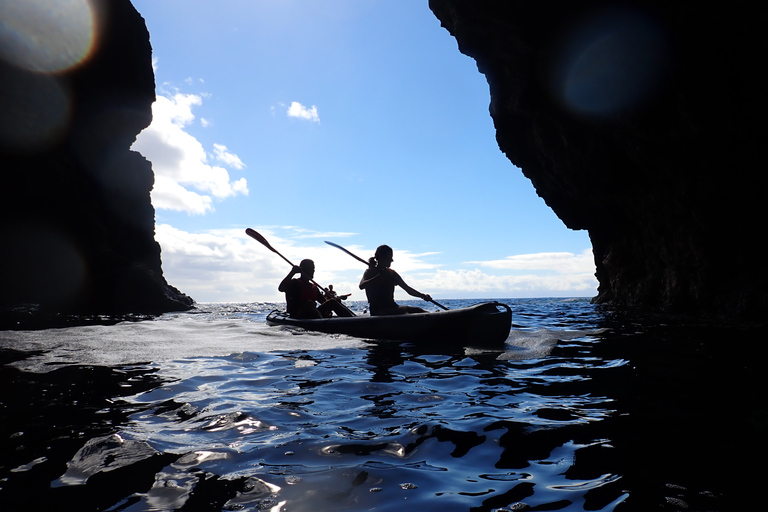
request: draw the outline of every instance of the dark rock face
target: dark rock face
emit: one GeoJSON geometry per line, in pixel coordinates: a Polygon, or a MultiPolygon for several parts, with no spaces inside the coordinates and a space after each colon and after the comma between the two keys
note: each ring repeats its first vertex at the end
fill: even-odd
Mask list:
{"type": "Polygon", "coordinates": [[[600,291],[595,301],[658,311],[762,318],[767,301],[764,264],[761,252],[766,216],[763,200],[766,185],[764,127],[767,98],[763,75],[768,40],[765,29],[766,14],[756,9],[687,2],[638,1],[634,2],[477,0],[429,0],[431,10],[457,40],[461,52],[473,57],[490,85],[490,109],[501,151],[532,181],[538,193],[570,229],[588,229],[593,245],[600,291]]]}
{"type": "MultiPolygon", "coordinates": [[[[78,35],[92,25],[96,27],[90,52],[84,61],[67,69],[51,71],[52,62],[17,56],[25,47],[0,53],[0,165],[4,182],[0,188],[0,231],[4,243],[0,263],[0,307],[7,309],[24,303],[38,304],[42,310],[80,314],[158,313],[191,308],[193,300],[167,284],[161,270],[160,248],[154,239],[154,211],[149,196],[154,180],[150,163],[137,153],[129,150],[137,134],[151,122],[151,105],[155,98],[150,43],[144,21],[128,0],[103,0],[91,3],[93,11],[58,17],[66,21],[78,14],[90,15],[93,22],[71,30],[78,35]]],[[[53,38],[54,45],[39,53],[48,56],[70,43],[73,47],[78,42],[53,38]]],[[[72,55],[76,49],[67,47],[61,54],[72,55]]],[[[45,31],[35,36],[45,44],[45,31]]],[[[2,33],[3,44],[9,35],[2,33]]]]}

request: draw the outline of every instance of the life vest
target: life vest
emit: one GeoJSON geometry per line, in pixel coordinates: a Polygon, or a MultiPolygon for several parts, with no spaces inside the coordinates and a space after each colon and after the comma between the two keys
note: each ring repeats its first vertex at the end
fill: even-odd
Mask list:
{"type": "Polygon", "coordinates": [[[317,301],[320,295],[317,287],[314,283],[310,282],[306,282],[300,279],[295,280],[300,284],[298,299],[303,302],[308,301],[317,301]]]}
{"type": "Polygon", "coordinates": [[[308,282],[301,279],[292,279],[290,283],[289,288],[286,292],[286,308],[289,315],[294,316],[305,310],[308,307],[315,307],[317,302],[320,298],[320,294],[318,289],[314,283],[308,282]]]}

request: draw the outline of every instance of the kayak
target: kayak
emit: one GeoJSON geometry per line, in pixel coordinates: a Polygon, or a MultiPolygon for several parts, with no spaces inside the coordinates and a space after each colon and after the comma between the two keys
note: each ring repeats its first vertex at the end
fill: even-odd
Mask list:
{"type": "Polygon", "coordinates": [[[375,340],[387,340],[423,343],[459,343],[469,346],[503,345],[510,333],[511,325],[511,309],[508,305],[498,302],[486,302],[464,308],[452,310],[398,315],[378,316],[333,317],[320,319],[299,319],[291,318],[283,311],[276,310],[269,313],[266,319],[267,324],[273,326],[286,326],[332,334],[340,334],[375,340]]]}

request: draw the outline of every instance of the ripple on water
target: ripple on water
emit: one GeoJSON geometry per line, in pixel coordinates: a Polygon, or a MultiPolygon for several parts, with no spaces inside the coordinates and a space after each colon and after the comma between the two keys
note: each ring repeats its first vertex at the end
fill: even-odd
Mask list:
{"type": "Polygon", "coordinates": [[[0,349],[12,344],[29,355],[0,368],[0,426],[0,498],[6,503],[37,506],[44,509],[113,510],[170,510],[210,506],[220,510],[484,510],[621,510],[727,510],[716,490],[732,469],[755,457],[763,401],[753,395],[760,382],[747,362],[739,362],[739,372],[727,372],[729,359],[703,345],[709,332],[680,332],[661,327],[661,334],[644,334],[642,325],[632,324],[629,330],[597,318],[594,307],[583,301],[531,300],[514,303],[516,325],[503,352],[475,350],[447,354],[406,344],[373,345],[350,339],[267,328],[263,323],[264,312],[231,305],[105,329],[64,329],[51,333],[0,333],[0,349]],[[748,421],[711,412],[726,405],[748,421]],[[689,392],[705,388],[706,398],[689,392]]]}

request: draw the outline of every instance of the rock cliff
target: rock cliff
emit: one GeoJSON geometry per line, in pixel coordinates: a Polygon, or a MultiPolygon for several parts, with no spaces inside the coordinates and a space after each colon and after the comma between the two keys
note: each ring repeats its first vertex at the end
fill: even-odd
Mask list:
{"type": "Polygon", "coordinates": [[[194,301],[165,282],[161,267],[160,248],[154,239],[154,211],[149,196],[154,180],[150,162],[129,149],[138,133],[150,123],[155,91],[149,36],[143,20],[128,0],[104,0],[60,3],[58,9],[68,8],[63,13],[30,2],[11,7],[0,31],[0,161],[3,181],[0,191],[0,231],[4,245],[0,258],[0,306],[6,312],[22,304],[34,304],[42,311],[77,314],[152,314],[189,308],[194,301]]]}
{"type": "Polygon", "coordinates": [[[430,9],[458,42],[459,51],[473,58],[490,85],[490,108],[500,149],[532,181],[538,193],[570,229],[587,229],[593,245],[599,288],[595,301],[658,311],[763,318],[768,300],[762,250],[766,216],[763,200],[766,185],[764,127],[768,97],[764,90],[765,55],[768,48],[764,11],[745,3],[724,5],[689,2],[639,1],[634,2],[485,0],[429,0],[430,9]]]}

